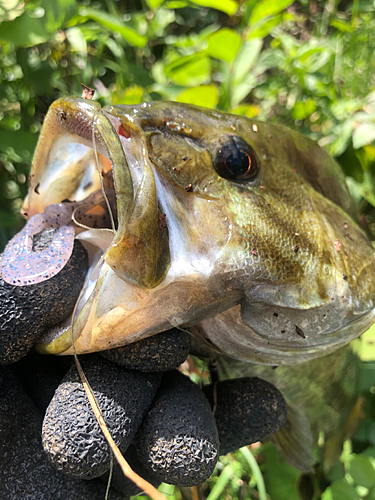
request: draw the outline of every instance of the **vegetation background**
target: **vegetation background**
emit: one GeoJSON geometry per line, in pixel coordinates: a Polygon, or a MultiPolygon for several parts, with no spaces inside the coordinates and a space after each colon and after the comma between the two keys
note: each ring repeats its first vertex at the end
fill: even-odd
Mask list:
{"type": "MultiPolygon", "coordinates": [[[[102,104],[134,104],[144,101],[164,99],[196,104],[285,124],[315,139],[335,157],[345,171],[350,189],[359,206],[362,222],[375,237],[375,1],[317,0],[311,1],[267,0],[85,0],[79,3],[74,0],[0,0],[0,248],[22,227],[23,221],[18,211],[26,191],[29,167],[41,124],[49,106],[57,97],[68,95],[81,95],[81,82],[96,89],[95,97],[102,104]]],[[[339,462],[327,474],[319,464],[315,475],[303,474],[284,462],[269,443],[253,450],[246,448],[220,459],[215,474],[202,488],[200,494],[208,499],[341,500],[375,499],[375,328],[362,336],[361,387],[365,400],[363,421],[353,439],[346,442],[339,462]]],[[[160,489],[172,499],[191,498],[192,493],[162,484],[160,489]]]]}

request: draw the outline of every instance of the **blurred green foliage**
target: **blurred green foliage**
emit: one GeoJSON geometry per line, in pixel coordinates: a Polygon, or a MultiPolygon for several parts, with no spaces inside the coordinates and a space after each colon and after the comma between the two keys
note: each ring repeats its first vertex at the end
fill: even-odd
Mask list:
{"type": "MultiPolygon", "coordinates": [[[[95,97],[103,104],[134,104],[144,101],[164,99],[196,104],[286,124],[319,141],[341,164],[347,176],[349,187],[359,206],[363,223],[375,237],[375,1],[303,0],[128,0],[88,0],[78,3],[74,0],[0,0],[0,248],[24,224],[18,210],[27,189],[27,174],[40,127],[49,106],[56,98],[66,95],[81,95],[81,82],[96,89],[95,97]]],[[[354,439],[347,442],[340,460],[328,474],[318,467],[316,475],[303,474],[286,464],[269,443],[254,451],[256,460],[249,456],[247,448],[220,459],[216,473],[201,489],[201,494],[208,498],[294,500],[316,500],[375,499],[375,348],[375,328],[363,337],[362,384],[366,402],[364,421],[354,439]]],[[[175,499],[192,497],[186,492],[163,484],[161,489],[175,499]]]]}

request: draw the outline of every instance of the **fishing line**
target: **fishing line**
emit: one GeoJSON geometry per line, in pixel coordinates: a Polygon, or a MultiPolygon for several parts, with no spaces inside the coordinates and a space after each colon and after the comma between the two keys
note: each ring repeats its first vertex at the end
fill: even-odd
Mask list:
{"type": "Polygon", "coordinates": [[[109,495],[110,491],[110,487],[112,479],[113,473],[113,465],[114,467],[113,460],[113,454],[111,448],[110,450],[110,456],[111,454],[110,462],[109,477],[108,477],[106,493],[105,494],[105,500],[108,500],[109,495]]]}
{"type": "MultiPolygon", "coordinates": [[[[113,232],[116,232],[115,224],[112,209],[108,198],[105,191],[102,173],[100,169],[96,141],[96,136],[95,132],[98,131],[97,124],[96,126],[97,118],[98,114],[95,114],[93,122],[92,133],[92,137],[93,147],[95,158],[96,167],[98,172],[101,189],[106,203],[110,218],[113,232]]],[[[112,166],[113,169],[113,163],[112,166]]]]}

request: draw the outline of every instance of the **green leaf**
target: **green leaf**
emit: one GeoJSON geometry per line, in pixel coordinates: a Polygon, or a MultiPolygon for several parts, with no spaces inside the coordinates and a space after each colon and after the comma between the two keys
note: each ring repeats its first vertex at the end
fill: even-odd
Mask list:
{"type": "Polygon", "coordinates": [[[369,488],[375,485],[375,470],[369,458],[362,455],[357,455],[349,464],[348,472],[351,476],[356,484],[369,488]]]}
{"type": "Polygon", "coordinates": [[[85,55],[87,54],[87,44],[84,36],[80,28],[76,26],[66,30],[66,35],[69,42],[72,50],[85,55]]]}
{"type": "Polygon", "coordinates": [[[233,85],[231,96],[231,106],[234,107],[238,105],[250,92],[254,88],[256,87],[257,83],[257,78],[255,74],[249,73],[244,79],[243,81],[236,85],[233,85]]]}
{"type": "Polygon", "coordinates": [[[183,0],[171,0],[166,2],[165,1],[164,7],[170,9],[176,9],[185,8],[188,4],[188,2],[183,0]]]}
{"type": "Polygon", "coordinates": [[[41,19],[33,17],[32,18],[28,10],[12,21],[0,23],[0,40],[4,40],[11,43],[16,47],[29,47],[43,43],[48,40],[48,34],[44,27],[41,19]]]}
{"type": "Polygon", "coordinates": [[[113,93],[112,92],[111,98],[111,102],[113,105],[122,104],[126,104],[130,105],[134,104],[138,104],[142,102],[145,91],[143,87],[136,85],[127,88],[113,93]]]}
{"type": "Polygon", "coordinates": [[[326,489],[321,496],[321,500],[359,500],[359,497],[354,487],[350,485],[344,480],[339,480],[332,483],[331,486],[326,489]]]}
{"type": "Polygon", "coordinates": [[[234,63],[233,76],[233,82],[238,82],[242,81],[249,72],[256,62],[259,56],[261,49],[263,45],[263,41],[259,39],[255,39],[247,41],[243,44],[237,57],[234,63]]]}
{"type": "Polygon", "coordinates": [[[337,29],[342,32],[348,32],[350,33],[354,31],[354,26],[340,19],[336,19],[338,18],[331,20],[330,24],[337,29]]]}
{"type": "Polygon", "coordinates": [[[264,0],[260,2],[257,2],[251,14],[249,22],[250,26],[261,19],[270,16],[274,16],[292,4],[294,0],[264,0]]]}
{"type": "MultiPolygon", "coordinates": [[[[375,324],[373,324],[361,337],[362,346],[361,359],[363,361],[371,361],[375,360],[375,324]]],[[[369,387],[367,387],[367,391],[374,383],[375,386],[375,365],[371,365],[373,373],[373,380],[369,387]]]]}
{"type": "Polygon", "coordinates": [[[155,9],[160,6],[163,2],[165,0],[146,0],[146,1],[148,5],[151,9],[155,9]]]}
{"type": "Polygon", "coordinates": [[[354,130],[352,139],[354,148],[357,149],[365,145],[372,143],[375,139],[375,123],[362,123],[354,130]]]}
{"type": "Polygon", "coordinates": [[[0,150],[6,151],[8,148],[12,148],[18,154],[22,155],[23,151],[33,152],[37,143],[38,135],[23,131],[20,130],[16,131],[0,130],[0,150]]]}
{"type": "Polygon", "coordinates": [[[265,477],[265,484],[267,492],[272,500],[300,500],[297,482],[301,474],[302,473],[290,465],[284,460],[270,443],[264,446],[264,450],[267,466],[267,474],[265,477]]]}
{"type": "Polygon", "coordinates": [[[223,28],[218,31],[210,36],[208,40],[207,54],[213,57],[227,62],[231,62],[236,56],[238,52],[241,45],[241,38],[239,34],[233,30],[227,28],[223,28]]]}
{"type": "MultiPolygon", "coordinates": [[[[371,344],[372,356],[370,354],[371,361],[367,361],[362,362],[361,365],[359,388],[360,391],[370,391],[375,384],[375,363],[373,362],[375,351],[375,346],[371,344]]],[[[364,350],[362,345],[362,350],[361,358],[363,355],[364,350]]],[[[367,440],[367,434],[364,439],[367,440]]],[[[361,453],[366,455],[365,451],[361,453]]],[[[374,456],[373,454],[369,456],[374,456]]]]}
{"type": "Polygon", "coordinates": [[[238,114],[246,116],[250,118],[253,118],[259,115],[261,111],[261,107],[251,104],[243,104],[230,110],[231,113],[238,114]]]}
{"type": "Polygon", "coordinates": [[[123,39],[131,45],[138,47],[144,47],[147,43],[147,37],[140,35],[135,31],[124,24],[119,18],[105,12],[90,8],[84,7],[80,9],[80,15],[87,18],[92,19],[111,31],[120,33],[123,39]]]}
{"type": "Polygon", "coordinates": [[[190,2],[200,6],[205,7],[213,8],[217,10],[221,11],[231,16],[235,14],[238,8],[238,3],[233,0],[190,0],[190,2]]]}
{"type": "Polygon", "coordinates": [[[178,96],[176,100],[183,103],[192,104],[209,108],[215,108],[219,100],[219,93],[218,88],[214,85],[201,85],[201,86],[190,88],[184,91],[178,96]]]}
{"type": "Polygon", "coordinates": [[[45,12],[43,20],[45,27],[50,34],[55,33],[59,29],[63,27],[72,17],[76,15],[78,8],[77,2],[74,0],[42,0],[42,6],[45,12]]]}
{"type": "Polygon", "coordinates": [[[260,20],[252,25],[250,30],[247,36],[247,39],[256,38],[265,38],[272,30],[275,27],[287,20],[292,20],[294,17],[287,13],[279,14],[274,16],[270,18],[267,17],[260,20]]]}
{"type": "Polygon", "coordinates": [[[210,80],[211,72],[211,60],[201,52],[195,54],[183,57],[178,57],[164,67],[164,75],[177,85],[188,86],[196,86],[205,83],[210,80]]]}
{"type": "Polygon", "coordinates": [[[308,99],[304,101],[297,101],[294,105],[292,111],[292,115],[294,119],[298,120],[302,120],[306,118],[312,114],[316,109],[316,105],[313,99],[308,99]]]}

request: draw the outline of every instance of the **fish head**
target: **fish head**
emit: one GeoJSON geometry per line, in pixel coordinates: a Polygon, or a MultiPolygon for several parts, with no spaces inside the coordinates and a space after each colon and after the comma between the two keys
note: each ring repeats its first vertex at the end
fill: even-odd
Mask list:
{"type": "Polygon", "coordinates": [[[78,304],[72,327],[56,338],[47,337],[38,347],[44,352],[71,354],[73,338],[76,351],[83,353],[104,350],[130,343],[173,327],[189,328],[195,336],[214,349],[237,359],[267,364],[287,364],[299,362],[324,354],[348,342],[365,331],[374,321],[375,276],[374,251],[366,235],[357,222],[355,209],[338,165],[313,141],[282,126],[178,103],[157,102],[131,106],[109,106],[102,108],[96,102],[75,98],[65,98],[54,102],[46,116],[32,165],[29,193],[22,208],[28,219],[55,204],[74,204],[72,220],[77,236],[88,249],[92,264],[86,287],[78,304]]]}

